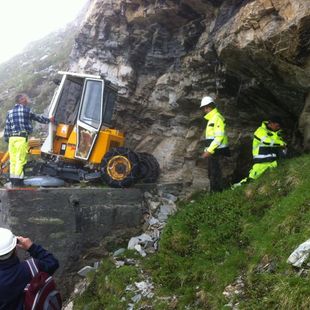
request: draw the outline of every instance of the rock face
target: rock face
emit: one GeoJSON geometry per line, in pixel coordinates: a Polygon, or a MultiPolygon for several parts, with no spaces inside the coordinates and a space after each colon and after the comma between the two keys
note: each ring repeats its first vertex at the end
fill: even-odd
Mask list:
{"type": "Polygon", "coordinates": [[[199,107],[200,99],[206,94],[216,96],[219,108],[226,118],[228,133],[233,154],[232,163],[226,173],[236,180],[247,172],[251,155],[251,136],[256,127],[271,114],[280,114],[285,121],[288,139],[295,148],[310,148],[309,100],[310,74],[310,2],[302,0],[224,0],[220,1],[206,0],[181,0],[177,1],[161,0],[92,0],[71,54],[71,70],[103,74],[119,87],[119,97],[115,120],[115,127],[127,133],[127,145],[136,150],[150,152],[158,159],[162,170],[162,181],[182,181],[191,189],[209,187],[205,162],[196,161],[203,148],[203,130],[205,125],[199,107]]]}

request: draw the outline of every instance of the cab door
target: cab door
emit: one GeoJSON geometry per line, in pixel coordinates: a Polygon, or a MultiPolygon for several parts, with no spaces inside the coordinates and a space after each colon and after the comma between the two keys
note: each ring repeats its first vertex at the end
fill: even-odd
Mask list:
{"type": "Polygon", "coordinates": [[[88,160],[96,140],[101,127],[102,122],[104,81],[99,79],[86,79],[85,81],[81,104],[80,106],[77,123],[77,145],[75,153],[75,157],[84,160],[88,160]]]}

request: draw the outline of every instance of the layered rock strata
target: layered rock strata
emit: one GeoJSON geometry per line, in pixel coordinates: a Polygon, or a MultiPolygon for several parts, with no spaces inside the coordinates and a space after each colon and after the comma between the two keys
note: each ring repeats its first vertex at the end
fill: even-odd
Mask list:
{"type": "Polygon", "coordinates": [[[310,2],[302,0],[255,0],[251,1],[233,0],[213,1],[209,0],[181,0],[177,1],[161,0],[92,0],[71,54],[71,70],[100,74],[104,75],[119,87],[119,97],[115,118],[115,126],[127,134],[127,145],[139,151],[151,152],[159,160],[162,172],[161,181],[181,181],[190,189],[205,188],[209,186],[205,162],[198,159],[203,147],[203,131],[205,124],[199,109],[200,100],[206,94],[216,96],[219,108],[225,116],[233,156],[225,174],[235,181],[245,174],[250,166],[251,150],[251,136],[256,127],[271,114],[278,114],[283,117],[289,142],[295,147],[308,149],[310,145],[309,102],[305,105],[305,101],[310,85],[310,31],[310,2]]]}

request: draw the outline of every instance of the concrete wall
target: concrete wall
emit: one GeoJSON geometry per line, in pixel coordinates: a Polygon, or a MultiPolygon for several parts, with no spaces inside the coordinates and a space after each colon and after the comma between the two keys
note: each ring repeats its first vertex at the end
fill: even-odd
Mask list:
{"type": "Polygon", "coordinates": [[[140,230],[142,223],[143,191],[138,188],[123,189],[101,188],[68,188],[46,189],[26,188],[21,190],[13,189],[8,190],[0,189],[0,227],[10,228],[14,234],[30,237],[35,242],[40,244],[51,252],[59,259],[61,268],[57,271],[56,277],[62,281],[71,273],[75,273],[81,265],[81,258],[89,248],[99,247],[100,243],[108,236],[127,234],[129,238],[140,230]]]}

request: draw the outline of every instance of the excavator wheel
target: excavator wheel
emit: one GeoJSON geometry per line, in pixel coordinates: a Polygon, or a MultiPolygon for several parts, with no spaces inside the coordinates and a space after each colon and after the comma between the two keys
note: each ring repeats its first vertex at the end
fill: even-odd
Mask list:
{"type": "Polygon", "coordinates": [[[117,188],[128,187],[135,183],[138,179],[139,171],[139,159],[137,154],[127,148],[119,147],[120,148],[115,148],[108,152],[107,152],[102,161],[101,166],[101,170],[103,179],[109,186],[117,188]]]}
{"type": "Polygon", "coordinates": [[[160,167],[158,163],[158,162],[154,156],[148,153],[138,153],[139,159],[139,164],[140,170],[139,177],[141,182],[144,183],[152,183],[156,182],[159,176],[160,172],[160,167]]]}

